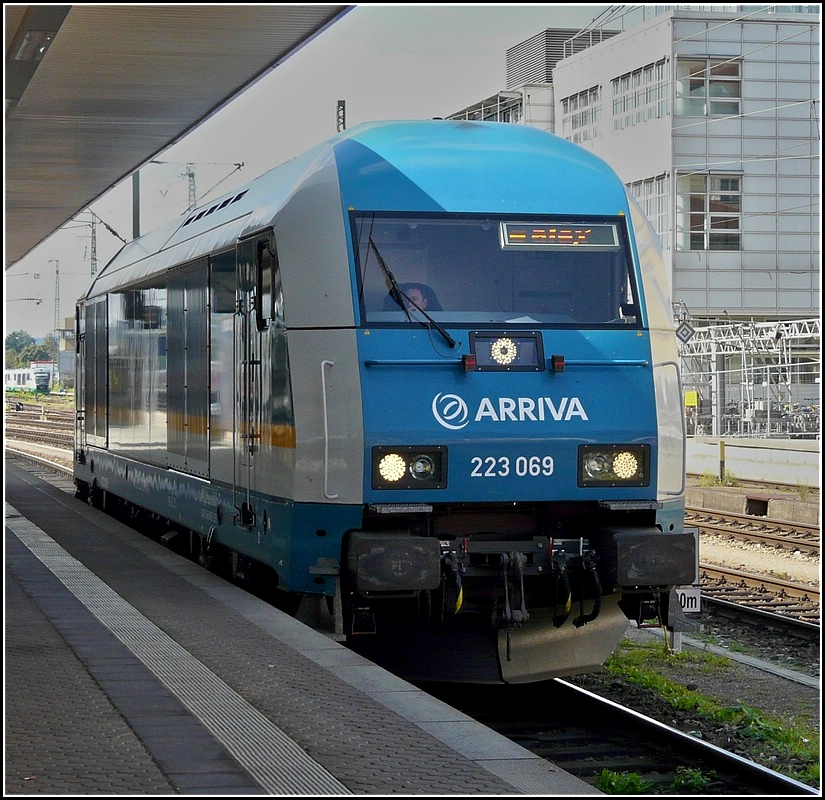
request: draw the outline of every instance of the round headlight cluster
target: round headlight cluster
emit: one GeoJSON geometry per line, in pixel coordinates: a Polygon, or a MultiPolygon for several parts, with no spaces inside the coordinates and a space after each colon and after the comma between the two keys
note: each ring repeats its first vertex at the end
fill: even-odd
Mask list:
{"type": "Polygon", "coordinates": [[[376,489],[388,488],[399,489],[431,489],[446,487],[446,448],[435,446],[416,447],[412,446],[401,446],[397,447],[373,447],[372,486],[376,489]]]}
{"type": "Polygon", "coordinates": [[[497,339],[491,346],[490,354],[493,361],[500,365],[508,365],[515,361],[518,351],[516,343],[510,338],[505,337],[497,339]]]}
{"type": "Polygon", "coordinates": [[[586,486],[647,486],[649,482],[649,445],[587,445],[579,448],[579,485],[586,486]]]}
{"type": "Polygon", "coordinates": [[[639,460],[634,453],[624,450],[612,454],[596,453],[587,458],[583,465],[587,476],[597,479],[602,478],[625,480],[629,480],[638,474],[640,470],[639,460]]]}

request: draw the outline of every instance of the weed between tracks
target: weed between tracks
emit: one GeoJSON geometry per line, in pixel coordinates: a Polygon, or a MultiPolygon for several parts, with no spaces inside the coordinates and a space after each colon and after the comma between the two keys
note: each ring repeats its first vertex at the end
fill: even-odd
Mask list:
{"type": "MultiPolygon", "coordinates": [[[[778,716],[774,713],[753,708],[741,702],[730,702],[700,691],[672,677],[684,672],[687,676],[714,675],[716,680],[736,686],[735,662],[722,656],[698,651],[676,653],[666,647],[664,643],[639,643],[626,640],[605,663],[604,670],[613,680],[639,687],[649,693],[660,706],[659,718],[668,709],[680,719],[680,729],[697,727],[691,733],[809,785],[818,786],[820,777],[820,733],[814,727],[791,716],[778,716]]],[[[601,789],[607,793],[643,793],[639,787],[635,792],[625,779],[605,776],[601,789]]],[[[676,779],[701,783],[702,777],[683,775],[676,779]]],[[[655,709],[645,708],[642,712],[655,717],[655,709]]],[[[673,720],[663,719],[668,724],[673,724],[673,720]]]]}
{"type": "MultiPolygon", "coordinates": [[[[654,783],[643,779],[637,773],[618,773],[604,768],[594,783],[594,787],[606,794],[649,794],[654,793],[656,787],[654,783]]],[[[713,773],[707,774],[698,769],[678,767],[673,782],[668,789],[674,792],[682,792],[687,794],[706,793],[713,785],[717,778],[713,773]]]]}

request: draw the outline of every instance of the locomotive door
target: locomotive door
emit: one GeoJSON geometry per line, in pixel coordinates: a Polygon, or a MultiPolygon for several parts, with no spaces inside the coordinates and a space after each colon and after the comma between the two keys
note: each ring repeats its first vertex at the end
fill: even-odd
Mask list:
{"type": "Polygon", "coordinates": [[[75,457],[84,457],[80,454],[85,453],[85,362],[85,329],[84,306],[76,306],[75,325],[76,358],[75,363],[75,457]]]}
{"type": "Polygon", "coordinates": [[[257,479],[256,464],[261,445],[263,395],[262,342],[267,326],[263,321],[262,309],[270,287],[262,284],[262,276],[272,275],[267,263],[271,260],[270,236],[266,233],[240,243],[237,252],[237,307],[234,342],[235,407],[234,442],[234,503],[238,511],[240,525],[253,528],[257,523],[254,496],[257,479]]]}
{"type": "Polygon", "coordinates": [[[254,321],[255,317],[255,240],[248,240],[239,244],[237,254],[237,308],[234,340],[235,346],[234,356],[236,389],[234,400],[235,407],[234,442],[234,505],[238,511],[240,524],[251,528],[255,522],[254,504],[252,498],[255,479],[255,460],[256,436],[260,415],[260,346],[254,321]]]}

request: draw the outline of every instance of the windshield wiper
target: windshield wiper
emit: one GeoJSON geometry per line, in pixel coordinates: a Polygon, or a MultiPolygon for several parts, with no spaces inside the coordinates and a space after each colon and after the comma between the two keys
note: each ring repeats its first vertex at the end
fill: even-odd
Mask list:
{"type": "Polygon", "coordinates": [[[390,295],[393,299],[404,311],[409,321],[413,320],[404,301],[405,300],[414,308],[421,313],[442,336],[451,348],[456,347],[456,342],[450,334],[422,308],[404,292],[400,288],[394,276],[388,267],[371,236],[369,236],[369,244],[373,249],[376,255],[380,265],[386,276],[388,282],[390,295]]]}
{"type": "Polygon", "coordinates": [[[403,294],[394,276],[386,264],[372,237],[369,235],[369,244],[373,249],[376,255],[380,265],[386,276],[390,296],[404,311],[407,317],[408,321],[411,321],[411,317],[407,308],[402,299],[403,294]]]}

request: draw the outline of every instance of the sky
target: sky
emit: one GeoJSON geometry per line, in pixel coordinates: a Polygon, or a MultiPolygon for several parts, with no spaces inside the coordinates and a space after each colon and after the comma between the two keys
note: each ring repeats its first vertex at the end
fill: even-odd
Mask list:
{"type": "MultiPolygon", "coordinates": [[[[576,6],[563,4],[487,5],[370,4],[358,6],[177,144],[155,157],[165,163],[145,165],[140,174],[142,232],[149,231],[178,217],[187,210],[189,191],[186,165],[191,163],[198,205],[238,187],[336,134],[338,100],[346,101],[346,128],[372,120],[415,119],[448,116],[506,88],[506,50],[550,27],[582,29],[611,6],[576,6]],[[248,124],[253,112],[259,124],[248,124]]],[[[55,272],[59,270],[60,320],[73,315],[75,303],[91,282],[91,214],[85,211],[4,273],[4,335],[23,329],[37,339],[52,334],[55,317],[55,272]]],[[[99,224],[96,231],[98,272],[108,261],[132,235],[131,178],[91,205],[91,209],[117,236],[99,224]]]]}

